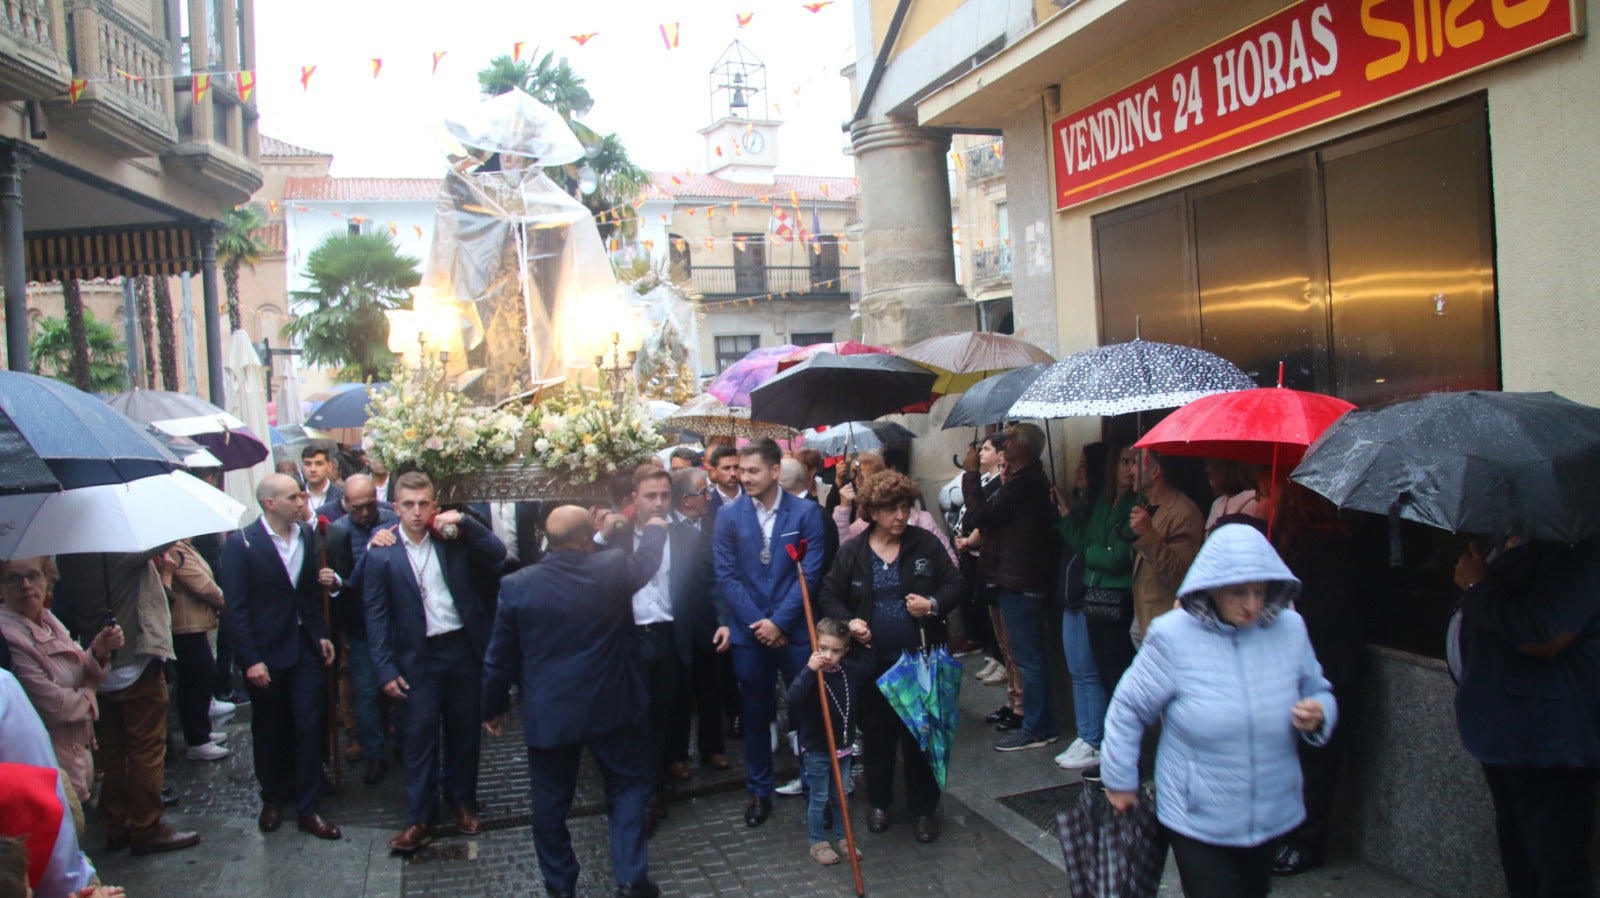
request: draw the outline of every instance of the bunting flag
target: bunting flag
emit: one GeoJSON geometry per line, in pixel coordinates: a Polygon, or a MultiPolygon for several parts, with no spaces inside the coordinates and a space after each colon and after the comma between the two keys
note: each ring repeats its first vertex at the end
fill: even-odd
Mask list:
{"type": "Polygon", "coordinates": [[[768,205],[771,204],[771,199],[770,195],[760,195],[757,201],[764,205],[768,205]]]}
{"type": "Polygon", "coordinates": [[[814,14],[819,12],[826,7],[832,4],[832,0],[825,0],[825,2],[803,3],[801,7],[814,14]]]}
{"type": "Polygon", "coordinates": [[[686,249],[686,240],[682,238],[673,238],[672,241],[673,246],[680,254],[686,249]]]}
{"type": "Polygon", "coordinates": [[[77,102],[89,83],[84,79],[74,79],[70,81],[68,94],[70,101],[73,105],[77,102]]]}
{"type": "Polygon", "coordinates": [[[268,199],[269,215],[275,215],[279,207],[279,203],[276,200],[268,199]]]}
{"type": "Polygon", "coordinates": [[[646,252],[653,252],[654,245],[654,241],[650,239],[643,239],[642,244],[646,252]]]}
{"type": "Polygon", "coordinates": [[[598,34],[598,32],[589,32],[580,34],[570,35],[570,38],[581,48],[598,34]]]}
{"type": "Polygon", "coordinates": [[[965,170],[964,153],[958,151],[951,153],[955,165],[958,170],[964,172],[965,170]]]}
{"type": "Polygon", "coordinates": [[[645,196],[641,195],[631,202],[633,207],[636,210],[640,209],[645,204],[646,200],[645,196]]]}
{"type": "Polygon", "coordinates": [[[741,236],[734,238],[734,243],[737,250],[742,253],[746,251],[746,238],[741,236]]]}
{"type": "Polygon", "coordinates": [[[694,208],[686,208],[686,214],[692,217],[696,215],[698,210],[694,208]]]}
{"type": "Polygon", "coordinates": [[[737,216],[739,209],[739,202],[734,200],[731,204],[731,214],[737,216]]]}
{"type": "Polygon", "coordinates": [[[738,28],[745,29],[749,27],[753,19],[754,13],[735,13],[738,28]]]}
{"type": "Polygon", "coordinates": [[[667,224],[670,223],[670,216],[666,213],[661,213],[660,216],[663,224],[667,224]]]}
{"type": "Polygon", "coordinates": [[[432,69],[431,74],[436,75],[441,61],[448,51],[436,51],[432,53],[432,69]]]}
{"type": "Polygon", "coordinates": [[[371,65],[373,78],[376,79],[379,75],[383,65],[383,60],[380,58],[371,58],[369,61],[371,65]]]}
{"type": "Polygon", "coordinates": [[[128,81],[135,82],[143,82],[146,78],[134,74],[123,69],[117,68],[113,68],[113,72],[117,75],[128,81]]]}
{"type": "Polygon", "coordinates": [[[423,229],[421,225],[414,225],[413,229],[416,236],[419,240],[423,238],[424,234],[423,229]]]}
{"type": "Polygon", "coordinates": [[[992,148],[997,157],[1003,162],[1003,141],[997,141],[992,144],[992,148]]]}
{"type": "Polygon", "coordinates": [[[714,250],[714,239],[709,236],[705,238],[704,246],[706,250],[709,252],[714,250]]]}
{"type": "Polygon", "coordinates": [[[387,225],[390,235],[397,237],[398,235],[398,227],[396,222],[390,221],[387,225]]]}
{"type": "Polygon", "coordinates": [[[831,196],[829,187],[827,183],[823,182],[820,186],[821,193],[825,197],[829,197],[831,196]]]}
{"type": "Polygon", "coordinates": [[[683,182],[677,175],[673,175],[669,177],[674,186],[682,186],[683,182]]]}
{"type": "Polygon", "coordinates": [[[513,54],[512,52],[513,61],[520,61],[520,56],[527,42],[523,41],[518,41],[513,44],[513,54]]]}
{"type": "Polygon", "coordinates": [[[309,82],[317,67],[315,64],[308,66],[301,66],[300,82],[304,91],[308,89],[309,82]]]}
{"type": "Polygon", "coordinates": [[[715,207],[711,206],[705,208],[706,217],[709,221],[713,216],[715,207]]]}
{"type": "Polygon", "coordinates": [[[192,83],[191,87],[193,104],[197,106],[202,103],[210,88],[210,82],[211,76],[208,74],[197,74],[192,77],[192,83]]]}
{"type": "Polygon", "coordinates": [[[661,36],[667,50],[676,49],[679,45],[679,37],[680,25],[677,21],[669,23],[664,23],[659,26],[661,36]]]}
{"type": "Polygon", "coordinates": [[[718,145],[714,147],[714,152],[717,157],[720,158],[724,155],[722,147],[718,145]]]}
{"type": "Polygon", "coordinates": [[[256,75],[251,71],[240,71],[235,76],[235,81],[240,102],[245,103],[249,102],[255,88],[256,75]]]}
{"type": "Polygon", "coordinates": [[[797,209],[799,208],[799,201],[797,189],[791,189],[789,196],[792,208],[797,209]]]}

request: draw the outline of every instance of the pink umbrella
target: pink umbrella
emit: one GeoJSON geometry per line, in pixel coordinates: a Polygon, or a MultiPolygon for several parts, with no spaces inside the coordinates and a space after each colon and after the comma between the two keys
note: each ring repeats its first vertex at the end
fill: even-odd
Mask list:
{"type": "Polygon", "coordinates": [[[821,352],[849,355],[873,353],[892,353],[888,348],[867,345],[854,341],[817,343],[802,348],[791,344],[756,348],[727,368],[706,388],[706,392],[716,396],[729,406],[750,407],[750,392],[780,372],[821,352]]]}

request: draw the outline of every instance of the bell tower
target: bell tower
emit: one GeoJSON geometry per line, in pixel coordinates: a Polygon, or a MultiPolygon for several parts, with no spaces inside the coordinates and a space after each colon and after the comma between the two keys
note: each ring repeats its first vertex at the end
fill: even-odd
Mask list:
{"type": "Polygon", "coordinates": [[[769,117],[766,66],[743,43],[734,39],[709,72],[710,124],[700,130],[706,141],[707,169],[713,176],[741,183],[773,183],[778,162],[777,130],[782,123],[769,117]]]}

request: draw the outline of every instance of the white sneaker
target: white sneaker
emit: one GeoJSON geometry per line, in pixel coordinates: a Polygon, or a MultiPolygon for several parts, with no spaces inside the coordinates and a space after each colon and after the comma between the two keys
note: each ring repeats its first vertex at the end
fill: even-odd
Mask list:
{"type": "Polygon", "coordinates": [[[229,734],[223,731],[211,731],[209,735],[210,742],[214,744],[220,745],[226,742],[229,738],[229,734]]]}
{"type": "Polygon", "coordinates": [[[997,668],[1002,667],[994,658],[987,658],[985,664],[975,672],[975,677],[981,680],[993,674],[997,668]]]}
{"type": "Polygon", "coordinates": [[[996,669],[988,675],[980,678],[980,682],[991,685],[995,685],[1007,682],[1008,678],[1007,668],[1003,665],[996,665],[996,669]]]}
{"type": "Polygon", "coordinates": [[[775,794],[787,796],[798,796],[804,794],[805,788],[802,779],[797,778],[789,782],[779,786],[774,789],[775,794]]]}
{"type": "Polygon", "coordinates": [[[1063,769],[1073,770],[1087,768],[1099,763],[1100,752],[1089,745],[1081,739],[1075,739],[1066,750],[1055,757],[1055,763],[1063,769]]]}
{"type": "Polygon", "coordinates": [[[219,718],[231,715],[236,711],[236,705],[229,702],[212,699],[209,708],[209,715],[213,718],[219,718]]]}
{"type": "Polygon", "coordinates": [[[190,760],[205,761],[215,761],[223,759],[229,756],[231,752],[226,748],[209,742],[201,745],[188,747],[186,751],[186,758],[190,760]]]}

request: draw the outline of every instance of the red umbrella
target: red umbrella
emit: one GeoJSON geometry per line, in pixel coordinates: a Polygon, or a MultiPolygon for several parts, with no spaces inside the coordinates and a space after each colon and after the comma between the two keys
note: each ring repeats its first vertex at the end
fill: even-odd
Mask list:
{"type": "Polygon", "coordinates": [[[894,354],[892,350],[886,347],[870,345],[851,340],[813,344],[800,348],[779,360],[776,367],[776,372],[782,372],[820,353],[826,352],[842,356],[868,354],[894,354]]]}
{"type": "Polygon", "coordinates": [[[1165,454],[1226,459],[1250,463],[1281,466],[1298,464],[1312,442],[1354,405],[1336,397],[1284,388],[1280,386],[1216,394],[1197,399],[1175,410],[1135,443],[1135,447],[1154,450],[1165,454]]]}

